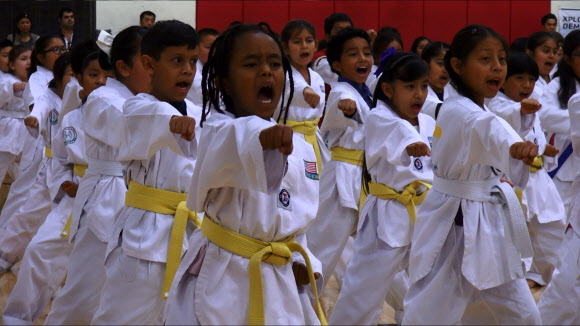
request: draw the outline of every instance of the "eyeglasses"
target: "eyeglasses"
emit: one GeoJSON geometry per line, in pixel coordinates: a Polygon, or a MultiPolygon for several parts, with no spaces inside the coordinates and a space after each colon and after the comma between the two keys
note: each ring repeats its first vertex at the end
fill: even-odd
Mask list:
{"type": "Polygon", "coordinates": [[[44,53],[52,52],[56,54],[63,53],[67,52],[68,50],[67,48],[63,46],[64,47],[55,47],[48,49],[43,52],[44,53]]]}

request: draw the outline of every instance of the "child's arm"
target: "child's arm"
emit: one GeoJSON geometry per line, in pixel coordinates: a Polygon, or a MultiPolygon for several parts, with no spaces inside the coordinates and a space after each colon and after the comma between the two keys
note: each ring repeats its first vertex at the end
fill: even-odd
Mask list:
{"type": "Polygon", "coordinates": [[[46,128],[46,119],[51,106],[46,96],[41,96],[36,102],[33,110],[28,117],[24,118],[24,123],[27,127],[28,132],[34,137],[38,137],[39,131],[46,128]]]}
{"type": "Polygon", "coordinates": [[[543,108],[538,113],[543,129],[549,133],[559,133],[568,134],[570,131],[570,121],[569,110],[565,109],[562,109],[557,97],[557,83],[550,83],[544,93],[540,100],[543,108]]]}
{"type": "MultiPolygon", "coordinates": [[[[81,124],[81,128],[85,133],[88,136],[114,148],[118,148],[124,138],[124,133],[126,129],[124,124],[123,113],[116,107],[122,107],[123,99],[115,98],[108,98],[101,96],[95,96],[91,93],[86,102],[83,111],[83,119],[81,124]]],[[[99,91],[98,88],[95,92],[99,91]]]]}
{"type": "Polygon", "coordinates": [[[575,155],[580,156],[580,92],[571,97],[568,103],[568,109],[570,113],[570,121],[572,128],[570,134],[575,155]]]}
{"type": "Polygon", "coordinates": [[[489,109],[498,116],[503,119],[523,138],[531,132],[534,126],[536,119],[536,114],[534,114],[539,108],[539,104],[536,100],[530,99],[526,99],[519,103],[502,99],[494,98],[489,104],[489,109]]]}
{"type": "Polygon", "coordinates": [[[52,177],[54,182],[49,183],[50,185],[54,185],[53,189],[49,189],[50,195],[54,197],[58,196],[60,191],[64,191],[68,194],[61,186],[66,183],[72,183],[73,177],[73,165],[69,163],[68,156],[65,146],[64,137],[64,127],[61,127],[55,135],[51,142],[52,144],[52,151],[54,159],[52,161],[52,177]]]}

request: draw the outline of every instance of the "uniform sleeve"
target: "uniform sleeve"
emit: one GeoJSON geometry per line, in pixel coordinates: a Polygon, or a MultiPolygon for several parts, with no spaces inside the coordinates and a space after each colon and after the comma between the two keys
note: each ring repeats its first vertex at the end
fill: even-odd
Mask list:
{"type": "Polygon", "coordinates": [[[67,152],[65,146],[63,133],[63,129],[61,126],[52,141],[52,151],[54,159],[52,160],[53,180],[52,184],[54,188],[49,190],[51,194],[57,195],[61,191],[60,186],[66,181],[73,181],[73,165],[69,163],[67,156],[67,152]]]}
{"type": "Polygon", "coordinates": [[[32,128],[27,126],[27,131],[28,129],[29,134],[35,138],[39,136],[39,131],[43,131],[46,132],[47,125],[47,121],[46,121],[49,111],[51,107],[47,97],[42,95],[36,102],[33,110],[29,115],[35,117],[38,121],[38,127],[32,128]]]}
{"type": "Polygon", "coordinates": [[[203,211],[206,197],[211,189],[230,187],[245,190],[250,190],[268,193],[278,191],[283,179],[287,162],[287,156],[276,150],[263,149],[259,139],[261,131],[275,125],[275,123],[254,116],[243,118],[233,119],[218,126],[204,125],[195,169],[191,185],[187,204],[189,208],[198,211],[203,211]]]}
{"type": "Polygon", "coordinates": [[[114,148],[118,148],[121,144],[125,130],[123,114],[117,107],[122,107],[122,103],[118,103],[119,99],[106,99],[102,97],[91,97],[85,104],[83,111],[83,119],[81,124],[81,128],[88,136],[114,148]]]}
{"type": "Polygon", "coordinates": [[[522,138],[526,138],[529,133],[533,132],[533,128],[536,120],[536,114],[522,114],[521,109],[521,103],[494,99],[490,100],[489,107],[490,111],[491,111],[507,122],[522,138]]]}
{"type": "Polygon", "coordinates": [[[568,134],[570,130],[570,119],[568,110],[562,109],[558,99],[558,91],[559,83],[553,82],[549,84],[540,100],[542,108],[538,111],[542,127],[549,133],[561,133],[568,134]]]}
{"type": "Polygon", "coordinates": [[[385,160],[392,165],[407,166],[411,164],[411,158],[406,151],[406,147],[411,144],[424,141],[418,132],[407,121],[391,119],[374,114],[369,116],[365,131],[365,155],[369,169],[381,160],[385,160]]]}
{"type": "Polygon", "coordinates": [[[139,104],[143,103],[145,105],[132,105],[136,103],[128,103],[124,108],[125,112],[122,118],[123,122],[121,127],[125,128],[125,133],[123,141],[120,147],[119,160],[145,160],[151,158],[156,152],[165,147],[167,147],[176,154],[186,157],[195,157],[197,150],[197,142],[195,138],[191,141],[187,141],[181,137],[181,135],[172,133],[169,128],[169,123],[171,118],[176,115],[181,115],[177,110],[167,103],[148,101],[139,101],[139,104]]]}
{"type": "Polygon", "coordinates": [[[312,64],[312,69],[320,75],[326,84],[330,84],[335,83],[338,81],[338,76],[336,73],[332,72],[331,67],[328,61],[326,56],[322,56],[315,60],[313,66],[312,64]]]}
{"type": "MultiPolygon", "coordinates": [[[[358,125],[363,123],[360,114],[360,109],[357,104],[357,111],[353,117],[348,117],[338,108],[338,104],[340,100],[345,99],[350,99],[357,102],[357,98],[352,94],[345,92],[331,91],[328,100],[326,107],[326,112],[323,124],[323,130],[331,129],[335,129],[340,131],[345,129],[345,127],[351,127],[355,128],[359,126],[358,125]]],[[[324,131],[321,132],[324,134],[324,131]]]]}
{"type": "Polygon", "coordinates": [[[464,160],[464,165],[475,164],[481,164],[495,167],[507,175],[514,184],[522,189],[526,186],[529,175],[529,169],[527,165],[520,160],[512,159],[510,153],[510,147],[515,143],[523,140],[508,123],[489,112],[469,112],[463,127],[463,140],[469,144],[464,160]]]}
{"type": "Polygon", "coordinates": [[[0,81],[0,107],[9,102],[14,95],[13,88],[13,81],[7,78],[0,81]]]}
{"type": "Polygon", "coordinates": [[[575,154],[576,155],[580,156],[580,92],[571,97],[568,103],[568,109],[570,113],[570,120],[571,126],[575,126],[570,130],[570,135],[572,142],[573,149],[575,154]]]}

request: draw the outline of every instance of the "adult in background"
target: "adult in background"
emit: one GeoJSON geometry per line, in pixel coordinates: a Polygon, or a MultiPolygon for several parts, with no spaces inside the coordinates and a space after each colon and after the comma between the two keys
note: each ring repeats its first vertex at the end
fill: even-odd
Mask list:
{"type": "Polygon", "coordinates": [[[64,39],[65,43],[65,47],[69,50],[73,46],[83,40],[81,36],[77,31],[74,31],[74,27],[75,23],[74,13],[72,9],[67,7],[63,7],[59,12],[58,16],[58,20],[60,27],[58,34],[64,39]]]}
{"type": "Polygon", "coordinates": [[[155,24],[156,18],[156,14],[150,11],[143,11],[140,15],[140,26],[143,27],[148,28],[155,24]]]}
{"type": "Polygon", "coordinates": [[[7,38],[10,41],[15,45],[22,44],[27,46],[32,49],[34,46],[36,41],[39,37],[39,35],[31,33],[31,28],[32,24],[29,14],[24,12],[18,15],[15,20],[15,24],[13,33],[8,35],[7,38]]]}
{"type": "Polygon", "coordinates": [[[543,30],[546,31],[551,32],[556,31],[557,25],[557,18],[554,14],[550,13],[545,15],[541,18],[541,23],[543,27],[543,30]]]}

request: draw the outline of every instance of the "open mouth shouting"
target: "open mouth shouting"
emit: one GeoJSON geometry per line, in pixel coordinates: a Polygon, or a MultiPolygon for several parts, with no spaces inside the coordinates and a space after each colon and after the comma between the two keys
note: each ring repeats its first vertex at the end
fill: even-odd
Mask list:
{"type": "Polygon", "coordinates": [[[422,106],[422,103],[420,102],[416,102],[411,105],[411,111],[416,114],[419,114],[421,110],[422,106]]]}
{"type": "Polygon", "coordinates": [[[359,76],[367,78],[365,77],[368,75],[369,69],[370,67],[366,65],[356,66],[356,71],[359,76]]]}
{"type": "Polygon", "coordinates": [[[259,90],[257,95],[258,101],[259,102],[263,104],[268,104],[272,103],[273,99],[274,93],[273,87],[270,85],[263,85],[259,90]]]}
{"type": "Polygon", "coordinates": [[[192,82],[188,81],[179,81],[181,82],[177,82],[175,85],[179,92],[182,93],[187,94],[192,84],[192,82]]]}
{"type": "Polygon", "coordinates": [[[500,80],[498,79],[491,79],[487,81],[487,86],[492,90],[495,92],[499,91],[500,85],[500,80]]]}
{"type": "Polygon", "coordinates": [[[306,59],[309,58],[310,54],[309,52],[303,52],[300,54],[300,58],[302,59],[306,59]]]}

